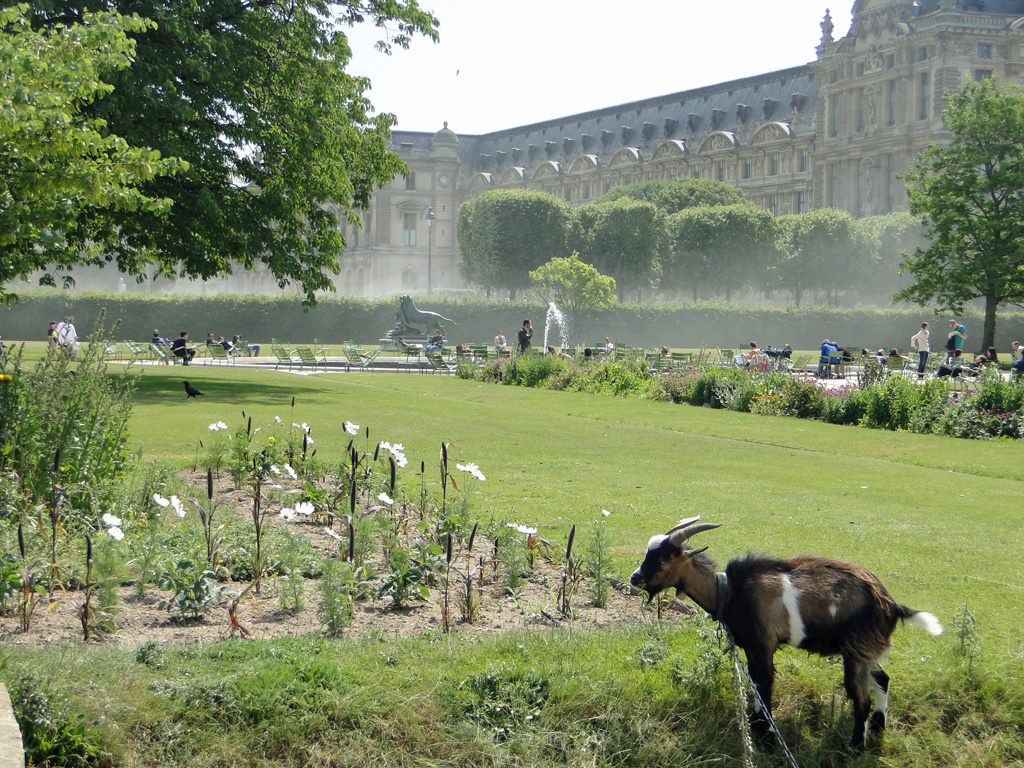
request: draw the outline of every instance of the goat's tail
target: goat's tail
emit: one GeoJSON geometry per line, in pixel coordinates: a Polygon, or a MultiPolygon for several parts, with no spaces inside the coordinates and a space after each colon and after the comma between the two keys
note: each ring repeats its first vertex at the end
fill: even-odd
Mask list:
{"type": "Polygon", "coordinates": [[[941,635],[944,630],[943,626],[935,616],[930,613],[919,611],[915,611],[905,606],[897,604],[898,617],[903,621],[919,628],[923,629],[933,636],[941,635]]]}

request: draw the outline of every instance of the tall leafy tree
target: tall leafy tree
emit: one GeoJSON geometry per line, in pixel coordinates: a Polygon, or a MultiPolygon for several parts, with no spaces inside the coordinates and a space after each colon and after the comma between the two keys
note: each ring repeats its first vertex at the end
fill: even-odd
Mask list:
{"type": "Polygon", "coordinates": [[[874,267],[861,283],[861,294],[888,304],[893,293],[908,286],[912,281],[908,275],[901,274],[900,266],[904,258],[904,252],[912,252],[927,245],[923,227],[918,218],[907,212],[897,212],[878,216],[870,217],[859,220],[859,225],[871,239],[876,256],[874,267]]]}
{"type": "Polygon", "coordinates": [[[785,254],[775,271],[774,285],[792,292],[796,306],[800,305],[803,293],[808,290],[819,290],[824,292],[829,303],[836,306],[840,293],[856,287],[872,269],[874,254],[871,239],[850,214],[834,209],[820,209],[803,214],[779,217],[785,254]]]}
{"type": "Polygon", "coordinates": [[[914,283],[894,295],[894,300],[906,299],[923,305],[933,301],[958,314],[967,300],[983,298],[986,310],[980,348],[986,348],[994,344],[998,306],[1004,303],[1024,301],[1024,98],[1018,86],[999,87],[994,79],[987,79],[970,83],[957,95],[946,94],[947,105],[942,118],[953,139],[947,147],[931,146],[920,154],[912,171],[905,175],[911,212],[922,219],[931,245],[908,256],[901,266],[914,277],[914,283]]]}
{"type": "Polygon", "coordinates": [[[777,219],[769,212],[747,204],[709,207],[701,206],[684,209],[669,218],[675,246],[670,275],[675,286],[689,285],[695,301],[701,287],[723,292],[727,301],[731,301],[732,290],[753,287],[765,287],[767,271],[781,259],[780,229],[777,219]]]}
{"type": "Polygon", "coordinates": [[[578,253],[574,252],[567,258],[556,258],[530,272],[531,285],[536,295],[544,301],[552,302],[567,315],[570,340],[578,338],[581,324],[591,313],[613,307],[615,295],[615,279],[602,274],[592,266],[581,261],[578,253]]]}
{"type": "Polygon", "coordinates": [[[671,241],[666,217],[663,211],[652,203],[626,198],[611,202],[597,203],[577,209],[576,242],[581,245],[584,258],[592,263],[598,270],[615,278],[620,302],[632,290],[657,286],[660,280],[663,261],[669,253],[671,241]]]}
{"type": "Polygon", "coordinates": [[[566,203],[544,192],[528,190],[494,190],[462,204],[459,211],[457,235],[461,256],[460,273],[466,280],[485,287],[509,290],[510,299],[514,300],[518,290],[528,288],[530,284],[529,272],[553,258],[566,256],[571,252],[567,246],[571,211],[566,203]]]}
{"type": "Polygon", "coordinates": [[[183,163],[129,143],[107,130],[105,120],[82,113],[85,106],[110,94],[112,86],[103,78],[130,65],[135,46],[125,33],[141,33],[152,24],[110,13],[87,14],[82,22],[51,30],[32,30],[27,20],[27,6],[0,8],[0,249],[0,301],[14,298],[4,287],[51,263],[67,266],[84,258],[96,258],[67,247],[67,235],[75,226],[82,211],[100,206],[134,215],[159,215],[169,208],[170,200],[144,192],[148,181],[185,168],[183,163]]]}
{"type": "Polygon", "coordinates": [[[734,205],[748,202],[742,191],[727,183],[705,178],[682,178],[684,179],[654,181],[627,185],[615,188],[598,199],[598,203],[611,202],[624,198],[653,203],[666,214],[670,215],[687,208],[699,206],[734,205]]]}
{"type": "Polygon", "coordinates": [[[202,278],[265,265],[282,285],[293,282],[303,289],[307,302],[315,301],[315,291],[329,289],[345,242],[333,206],[347,219],[369,204],[373,189],[389,182],[406,167],[386,146],[394,115],[376,114],[365,94],[370,82],[345,71],[352,55],[343,29],[360,21],[396,30],[380,47],[407,46],[415,33],[437,40],[437,20],[412,0],[226,0],[33,0],[34,24],[42,28],[81,22],[87,12],[110,7],[134,12],[157,25],[135,33],[136,64],[111,76],[114,94],[89,106],[89,115],[106,120],[110,132],[135,145],[188,161],[188,172],[146,180],[140,187],[150,197],[174,201],[169,211],[146,210],[127,212],[108,207],[83,213],[73,234],[81,247],[93,241],[104,245],[106,257],[124,271],[138,275],[146,271],[202,278]]]}

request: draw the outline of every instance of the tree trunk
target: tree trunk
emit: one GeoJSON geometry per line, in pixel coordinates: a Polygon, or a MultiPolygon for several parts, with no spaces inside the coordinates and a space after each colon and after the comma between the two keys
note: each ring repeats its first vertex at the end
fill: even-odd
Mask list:
{"type": "Polygon", "coordinates": [[[795,306],[798,307],[800,306],[802,292],[800,287],[796,287],[793,292],[794,294],[795,306]]]}
{"type": "Polygon", "coordinates": [[[698,301],[698,288],[696,283],[693,283],[692,288],[692,297],[694,302],[698,301]]]}
{"type": "Polygon", "coordinates": [[[996,313],[999,299],[992,295],[987,295],[985,298],[985,315],[981,346],[978,352],[983,353],[990,347],[995,347],[996,313]]]}
{"type": "Polygon", "coordinates": [[[514,303],[516,299],[516,289],[514,288],[510,288],[509,291],[509,298],[510,302],[514,303]]]}
{"type": "Polygon", "coordinates": [[[727,280],[725,287],[725,295],[727,303],[731,302],[731,283],[727,280]]]}

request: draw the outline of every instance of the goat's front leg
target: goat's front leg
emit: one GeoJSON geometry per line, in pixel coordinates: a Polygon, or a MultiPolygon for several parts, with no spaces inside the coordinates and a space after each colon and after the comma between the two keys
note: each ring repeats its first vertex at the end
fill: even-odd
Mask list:
{"type": "Polygon", "coordinates": [[[755,736],[762,747],[776,747],[776,741],[769,725],[769,719],[771,715],[771,703],[774,679],[773,651],[765,649],[746,649],[746,654],[749,670],[764,708],[763,710],[756,697],[754,702],[755,710],[751,722],[755,736]]]}
{"type": "Polygon", "coordinates": [[[862,751],[865,745],[868,718],[870,709],[870,702],[868,690],[868,681],[869,675],[867,666],[862,662],[858,662],[844,656],[844,685],[847,693],[853,705],[854,715],[853,733],[850,745],[855,750],[862,751]]]}

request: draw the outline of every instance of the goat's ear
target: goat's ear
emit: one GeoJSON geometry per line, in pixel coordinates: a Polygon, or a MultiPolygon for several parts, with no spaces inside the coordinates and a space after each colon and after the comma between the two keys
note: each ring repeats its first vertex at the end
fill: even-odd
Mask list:
{"type": "Polygon", "coordinates": [[[690,558],[701,553],[705,552],[708,548],[707,546],[699,549],[693,550],[687,550],[685,553],[687,558],[690,558]]]}

